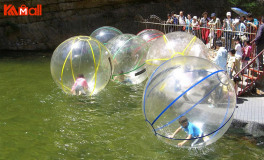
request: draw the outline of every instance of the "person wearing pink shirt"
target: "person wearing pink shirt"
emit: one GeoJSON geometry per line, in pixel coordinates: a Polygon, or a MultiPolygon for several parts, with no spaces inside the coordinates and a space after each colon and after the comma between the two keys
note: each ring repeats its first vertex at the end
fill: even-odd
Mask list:
{"type": "Polygon", "coordinates": [[[73,86],[72,87],[71,92],[74,94],[79,95],[83,94],[84,95],[87,93],[84,91],[88,89],[88,84],[86,80],[85,79],[83,74],[79,74],[78,77],[75,82],[73,86]]]}
{"type": "MultiPolygon", "coordinates": [[[[250,59],[252,48],[252,46],[250,46],[250,41],[248,40],[244,42],[244,45],[242,59],[242,68],[244,68],[248,63],[248,62],[250,59]]],[[[244,71],[244,74],[248,73],[247,72],[246,68],[244,71]]]]}

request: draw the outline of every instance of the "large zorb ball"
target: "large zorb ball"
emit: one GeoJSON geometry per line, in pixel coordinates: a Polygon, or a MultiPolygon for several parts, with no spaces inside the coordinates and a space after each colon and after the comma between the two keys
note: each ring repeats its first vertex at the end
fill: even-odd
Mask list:
{"type": "Polygon", "coordinates": [[[137,34],[137,36],[138,36],[145,40],[146,42],[151,43],[152,43],[158,39],[158,38],[163,36],[164,34],[163,32],[153,29],[146,29],[142,31],[137,34]]]}
{"type": "Polygon", "coordinates": [[[103,26],[105,27],[101,27],[92,32],[90,36],[96,39],[105,45],[105,43],[106,45],[108,41],[117,36],[122,34],[122,32],[118,29],[114,27],[108,26],[103,26]]]}
{"type": "Polygon", "coordinates": [[[118,82],[124,84],[138,84],[142,82],[147,78],[147,74],[145,66],[146,55],[149,48],[149,47],[148,43],[141,38],[135,35],[131,34],[122,34],[112,39],[107,43],[106,47],[108,48],[111,53],[113,57],[114,71],[112,78],[113,81],[118,82]]]}
{"type": "Polygon", "coordinates": [[[54,52],[51,59],[51,74],[54,80],[59,87],[66,93],[71,94],[71,89],[75,82],[77,78],[78,74],[83,74],[88,84],[88,91],[87,95],[92,95],[97,93],[104,88],[107,84],[111,76],[112,72],[112,60],[111,55],[104,45],[95,39],[88,36],[76,36],[66,40],[57,47],[54,52]]]}
{"type": "Polygon", "coordinates": [[[209,57],[209,51],[206,46],[200,39],[195,36],[185,32],[171,32],[159,38],[155,41],[154,41],[149,49],[147,56],[147,60],[146,60],[148,76],[150,76],[153,71],[160,65],[167,60],[168,60],[174,57],[181,56],[194,56],[203,58],[208,59],[209,57]]]}
{"type": "Polygon", "coordinates": [[[228,129],[232,121],[236,103],[236,95],[231,81],[222,69],[208,60],[196,57],[188,56],[183,56],[181,57],[176,57],[165,62],[156,69],[150,77],[146,85],[143,97],[143,110],[146,122],[153,132],[158,138],[166,143],[176,146],[181,142],[187,138],[187,134],[183,131],[180,132],[173,137],[171,136],[180,125],[178,121],[182,116],[184,116],[201,131],[200,135],[192,138],[183,146],[188,147],[199,147],[211,144],[219,139],[228,129]]]}

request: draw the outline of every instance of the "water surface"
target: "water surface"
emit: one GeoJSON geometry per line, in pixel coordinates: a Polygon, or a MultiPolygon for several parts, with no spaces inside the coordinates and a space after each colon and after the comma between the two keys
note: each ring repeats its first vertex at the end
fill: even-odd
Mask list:
{"type": "Polygon", "coordinates": [[[0,58],[0,155],[0,159],[81,159],[143,159],[141,160],[163,159],[262,159],[264,155],[264,148],[263,139],[253,139],[237,129],[229,129],[225,136],[215,143],[201,150],[193,150],[181,149],[170,146],[161,142],[154,136],[145,123],[141,105],[144,84],[135,86],[124,86],[110,82],[104,90],[94,97],[77,97],[66,95],[55,85],[50,74],[50,57],[43,53],[1,53],[0,58]]]}

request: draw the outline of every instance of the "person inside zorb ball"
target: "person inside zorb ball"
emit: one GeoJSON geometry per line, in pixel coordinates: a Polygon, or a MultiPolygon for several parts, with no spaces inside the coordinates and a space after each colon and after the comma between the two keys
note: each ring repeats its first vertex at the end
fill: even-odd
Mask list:
{"type": "Polygon", "coordinates": [[[211,144],[219,139],[228,129],[232,121],[236,103],[236,95],[233,87],[232,82],[221,68],[208,60],[202,58],[190,56],[183,56],[170,59],[159,66],[151,75],[145,87],[143,98],[143,112],[147,123],[158,138],[164,142],[175,146],[194,147],[200,147],[211,144]]]}
{"type": "Polygon", "coordinates": [[[51,74],[55,82],[65,93],[77,95],[94,95],[100,91],[106,86],[109,81],[112,74],[113,67],[112,66],[112,58],[110,53],[105,46],[101,44],[98,40],[88,36],[76,36],[66,40],[57,47],[52,56],[51,61],[51,74]]]}

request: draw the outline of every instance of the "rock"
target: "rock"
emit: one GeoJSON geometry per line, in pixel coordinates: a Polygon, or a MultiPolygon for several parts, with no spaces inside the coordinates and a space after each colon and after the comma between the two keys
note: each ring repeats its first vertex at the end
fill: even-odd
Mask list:
{"type": "MultiPolygon", "coordinates": [[[[173,10],[177,12],[184,10],[186,14],[189,13],[195,14],[199,16],[204,10],[220,13],[225,16],[223,7],[224,1],[208,0],[206,2],[199,0],[197,1],[185,0],[159,0],[92,0],[88,1],[84,0],[35,0],[33,1],[15,1],[11,4],[14,4],[16,8],[20,6],[24,3],[29,7],[34,7],[38,4],[42,4],[42,16],[30,16],[22,17],[0,16],[0,50],[36,50],[40,49],[47,50],[53,50],[62,42],[66,39],[78,35],[89,35],[96,29],[103,26],[113,26],[125,33],[131,33],[135,34],[140,31],[137,23],[135,23],[134,18],[138,14],[145,18],[149,17],[149,15],[156,14],[162,19],[166,19],[166,14],[173,10]],[[19,39],[25,39],[36,44],[30,43],[26,45],[15,46],[20,43],[19,39]]],[[[3,0],[4,4],[9,4],[11,1],[3,0]]]]}
{"type": "Polygon", "coordinates": [[[254,137],[259,137],[264,136],[264,125],[262,124],[257,123],[253,122],[249,122],[245,127],[244,129],[246,133],[247,133],[253,136],[254,137]]]}

